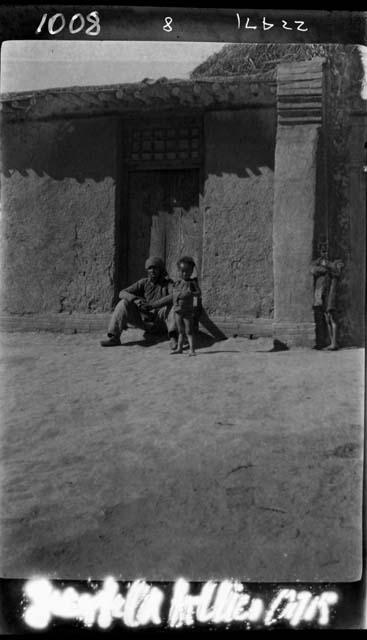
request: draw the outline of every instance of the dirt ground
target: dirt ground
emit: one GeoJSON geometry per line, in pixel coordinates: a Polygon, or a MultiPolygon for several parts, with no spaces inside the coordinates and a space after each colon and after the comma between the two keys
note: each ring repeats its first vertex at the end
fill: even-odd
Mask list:
{"type": "Polygon", "coordinates": [[[141,577],[152,580],[239,578],[244,581],[346,581],[360,578],[363,437],[364,350],[348,349],[334,352],[299,349],[270,353],[271,339],[232,338],[199,349],[196,358],[170,355],[167,341],[147,347],[141,345],[141,331],[128,330],[123,347],[102,349],[99,334],[1,333],[1,564],[0,575],[7,578],[40,575],[68,579],[103,578],[110,574],[121,581],[141,577]]]}

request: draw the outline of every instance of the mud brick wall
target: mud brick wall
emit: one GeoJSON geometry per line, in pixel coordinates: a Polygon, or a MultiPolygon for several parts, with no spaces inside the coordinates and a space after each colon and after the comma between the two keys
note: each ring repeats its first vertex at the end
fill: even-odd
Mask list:
{"type": "Polygon", "coordinates": [[[337,298],[340,331],[339,338],[341,345],[363,345],[365,277],[365,252],[366,178],[362,171],[364,160],[364,144],[367,140],[366,133],[366,117],[361,116],[366,109],[366,103],[360,98],[361,84],[363,73],[359,52],[356,47],[350,46],[336,49],[329,58],[326,70],[326,139],[328,168],[327,175],[327,200],[329,251],[331,258],[341,258],[346,266],[338,285],[337,298]]]}
{"type": "Polygon", "coordinates": [[[273,314],[273,272],[272,249],[274,150],[275,146],[276,120],[275,108],[247,108],[236,111],[215,111],[207,113],[204,118],[205,140],[205,184],[203,198],[204,225],[202,283],[204,304],[208,312],[222,317],[247,318],[271,318],[273,314]]]}
{"type": "Polygon", "coordinates": [[[52,119],[48,121],[24,121],[9,123],[2,127],[1,189],[2,211],[2,287],[1,304],[3,312],[21,314],[81,311],[104,311],[110,309],[113,296],[113,278],[115,241],[116,157],[116,124],[113,118],[82,118],[78,119],[52,119]]]}

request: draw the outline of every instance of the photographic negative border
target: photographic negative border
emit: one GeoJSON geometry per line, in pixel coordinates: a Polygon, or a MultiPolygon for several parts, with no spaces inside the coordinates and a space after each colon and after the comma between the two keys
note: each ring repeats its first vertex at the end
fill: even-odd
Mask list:
{"type": "MultiPolygon", "coordinates": [[[[366,44],[366,15],[361,11],[295,10],[266,10],[267,24],[274,23],[278,27],[265,30],[261,27],[265,10],[246,9],[237,11],[249,21],[247,28],[240,28],[236,9],[219,9],[175,7],[112,6],[107,4],[71,6],[64,2],[62,5],[1,5],[0,10],[0,31],[1,41],[34,39],[85,40],[97,39],[101,40],[204,41],[258,43],[256,42],[362,44],[366,44]],[[93,35],[79,32],[73,35],[67,28],[53,35],[42,29],[36,34],[44,13],[61,13],[65,15],[66,24],[70,24],[73,14],[80,13],[85,16],[97,11],[100,17],[100,33],[93,35]],[[288,25],[298,21],[308,28],[307,32],[297,28],[290,31],[284,26],[283,21],[288,25]],[[257,24],[257,30],[250,27],[257,24]]],[[[335,591],[339,596],[338,604],[326,628],[335,629],[361,629],[366,627],[365,534],[363,529],[363,574],[360,583],[299,583],[295,584],[249,583],[247,591],[270,601],[278,589],[294,589],[298,592],[306,590],[317,596],[323,591],[335,591]]],[[[24,580],[0,580],[0,632],[5,633],[23,633],[29,630],[24,623],[22,616],[24,611],[24,580]]],[[[53,581],[55,587],[61,589],[72,585],[80,591],[90,588],[86,583],[78,582],[53,581]]],[[[80,628],[77,622],[59,623],[50,626],[49,631],[80,628]]],[[[173,583],[156,583],[164,591],[166,602],[172,595],[173,583]]],[[[195,629],[201,627],[213,630],[224,629],[223,625],[205,625],[195,624],[195,629]]],[[[192,583],[192,593],[198,593],[200,583],[192,583]]],[[[165,620],[160,630],[169,630],[166,611],[165,620]]],[[[233,630],[244,628],[238,622],[230,625],[233,630]]],[[[365,518],[365,490],[363,496],[363,523],[365,518]]],[[[276,627],[287,628],[288,624],[277,622],[276,627]]],[[[365,456],[363,488],[365,488],[365,456]]]]}

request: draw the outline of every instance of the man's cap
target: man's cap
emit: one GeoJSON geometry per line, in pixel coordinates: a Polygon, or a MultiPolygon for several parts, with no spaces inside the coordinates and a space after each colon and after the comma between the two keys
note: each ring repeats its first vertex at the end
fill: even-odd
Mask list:
{"type": "Polygon", "coordinates": [[[149,269],[151,267],[158,267],[161,271],[165,271],[165,265],[162,259],[158,257],[150,257],[146,260],[145,265],[145,269],[149,269]]]}
{"type": "Polygon", "coordinates": [[[182,256],[177,262],[178,267],[181,263],[191,264],[193,266],[195,266],[195,262],[193,258],[190,256],[182,256]]]}

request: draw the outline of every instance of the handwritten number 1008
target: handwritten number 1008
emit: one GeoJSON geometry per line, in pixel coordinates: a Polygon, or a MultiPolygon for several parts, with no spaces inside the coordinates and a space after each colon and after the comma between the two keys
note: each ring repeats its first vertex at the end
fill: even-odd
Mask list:
{"type": "MultiPolygon", "coordinates": [[[[80,13],[73,15],[68,24],[68,29],[71,34],[75,34],[79,33],[85,29],[85,34],[92,36],[97,36],[100,32],[101,28],[100,23],[99,16],[97,11],[93,11],[85,17],[80,13]]],[[[35,34],[41,33],[47,21],[47,29],[50,35],[56,35],[62,32],[67,24],[65,17],[62,13],[57,13],[47,19],[48,14],[44,13],[35,34]]]]}

